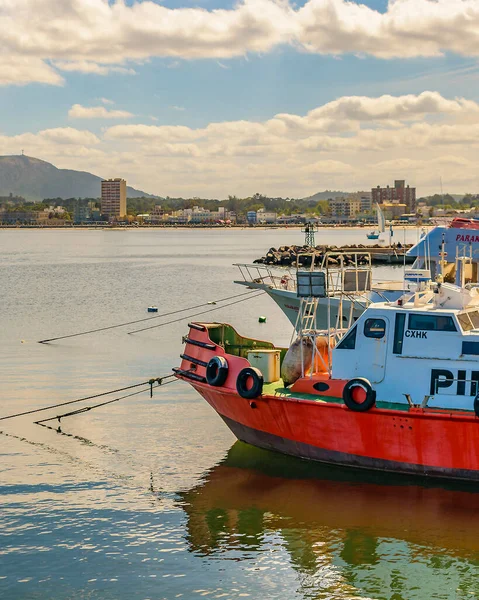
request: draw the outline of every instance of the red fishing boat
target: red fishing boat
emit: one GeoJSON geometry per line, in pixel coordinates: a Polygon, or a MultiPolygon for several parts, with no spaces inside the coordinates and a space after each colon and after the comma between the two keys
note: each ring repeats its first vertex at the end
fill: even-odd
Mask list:
{"type": "MultiPolygon", "coordinates": [[[[324,332],[311,328],[318,299],[313,293],[301,299],[299,336],[290,348],[276,348],[270,343],[241,336],[231,325],[220,323],[191,323],[180,368],[175,370],[178,377],[190,383],[222,418],[237,438],[252,445],[307,459],[353,467],[456,479],[479,481],[479,290],[442,283],[424,282],[394,302],[372,303],[347,330],[331,327],[324,332]]],[[[317,281],[310,283],[310,289],[322,295],[317,281]]]]}

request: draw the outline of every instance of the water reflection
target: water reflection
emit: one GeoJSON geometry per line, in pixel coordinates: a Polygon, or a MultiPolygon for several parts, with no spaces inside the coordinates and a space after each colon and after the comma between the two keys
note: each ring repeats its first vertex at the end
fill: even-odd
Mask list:
{"type": "Polygon", "coordinates": [[[181,505],[187,516],[187,539],[191,553],[213,559],[240,560],[259,553],[268,554],[278,543],[287,554],[291,565],[297,573],[301,596],[309,598],[339,598],[365,596],[377,599],[448,598],[479,597],[479,517],[477,510],[479,495],[473,486],[447,486],[435,482],[419,485],[417,481],[376,474],[359,474],[308,463],[254,448],[238,442],[230,450],[225,460],[210,471],[200,485],[181,495],[181,505]]]}

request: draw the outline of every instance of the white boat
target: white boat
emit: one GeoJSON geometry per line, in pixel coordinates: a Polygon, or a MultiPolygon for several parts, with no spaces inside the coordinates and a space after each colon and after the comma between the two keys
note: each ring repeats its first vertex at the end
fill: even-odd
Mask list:
{"type": "MultiPolygon", "coordinates": [[[[345,327],[358,318],[371,302],[392,301],[398,298],[403,292],[402,282],[392,281],[372,283],[371,256],[366,252],[349,252],[329,252],[324,255],[320,271],[325,272],[328,283],[327,297],[318,299],[319,306],[316,315],[318,329],[327,327],[328,311],[329,306],[331,318],[335,320],[339,317],[345,327]],[[331,258],[337,264],[333,266],[329,265],[331,258]]],[[[236,264],[243,278],[234,282],[255,289],[262,289],[272,298],[285,314],[293,325],[296,325],[300,306],[296,283],[296,269],[277,269],[261,264],[236,264]]]]}
{"type": "MultiPolygon", "coordinates": [[[[479,281],[479,220],[456,218],[447,226],[439,226],[422,235],[418,243],[407,251],[406,256],[415,258],[414,264],[404,272],[404,279],[408,282],[434,280],[441,273],[445,281],[453,282],[459,285],[463,273],[465,283],[475,283],[479,281]]],[[[255,289],[262,289],[272,298],[285,314],[293,325],[296,324],[300,303],[296,288],[296,268],[288,269],[259,264],[236,264],[242,277],[234,282],[255,289]]],[[[398,281],[372,282],[370,288],[355,296],[340,298],[344,305],[353,312],[354,318],[358,318],[371,302],[395,301],[404,291],[403,283],[398,281]]],[[[336,318],[340,300],[337,289],[331,297],[319,299],[318,327],[326,327],[328,303],[336,318]]],[[[325,261],[320,269],[326,269],[325,261]]],[[[343,255],[351,256],[350,251],[343,255]]],[[[367,255],[362,251],[361,256],[367,255]]]]}

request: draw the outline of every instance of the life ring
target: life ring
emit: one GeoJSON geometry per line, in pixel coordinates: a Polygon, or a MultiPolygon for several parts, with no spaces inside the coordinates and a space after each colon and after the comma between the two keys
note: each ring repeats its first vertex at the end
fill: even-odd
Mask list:
{"type": "Polygon", "coordinates": [[[259,369],[252,367],[243,368],[238,375],[236,382],[236,388],[240,396],[246,399],[253,399],[261,395],[263,388],[263,375],[259,369]],[[252,385],[248,386],[249,380],[252,380],[252,385]]]}
{"type": "Polygon", "coordinates": [[[224,357],[220,356],[213,356],[208,363],[206,369],[206,379],[208,384],[214,386],[221,386],[225,383],[228,373],[228,362],[224,357]]]}
{"type": "Polygon", "coordinates": [[[344,402],[349,409],[358,412],[364,412],[369,410],[375,405],[376,399],[376,393],[372,388],[370,382],[364,378],[356,378],[347,382],[343,390],[343,398],[344,402]]]}

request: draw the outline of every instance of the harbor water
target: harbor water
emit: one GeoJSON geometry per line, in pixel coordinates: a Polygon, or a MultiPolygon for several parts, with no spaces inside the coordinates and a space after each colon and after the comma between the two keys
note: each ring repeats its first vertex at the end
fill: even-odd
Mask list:
{"type": "MultiPolygon", "coordinates": [[[[236,441],[222,421],[189,385],[177,381],[156,389],[152,398],[145,393],[72,417],[38,426],[34,421],[105,400],[101,399],[0,422],[0,599],[170,600],[175,598],[409,600],[479,598],[479,489],[469,484],[453,485],[321,466],[253,448],[236,441]]],[[[189,319],[228,321],[244,334],[288,345],[291,339],[292,325],[265,293],[227,307],[212,304],[143,323],[41,345],[39,340],[146,318],[148,305],[158,306],[160,315],[246,292],[232,281],[239,276],[232,263],[252,261],[273,246],[303,243],[300,230],[31,230],[0,230],[0,417],[120,388],[169,373],[178,363],[189,319]],[[171,321],[178,321],[129,336],[134,329],[171,321]],[[207,309],[213,312],[188,318],[207,309]]],[[[340,245],[366,242],[366,230],[320,230],[316,242],[340,245]]],[[[402,279],[402,267],[376,267],[374,279],[402,279]]],[[[396,232],[396,242],[415,242],[419,233],[413,229],[396,232]]]]}

